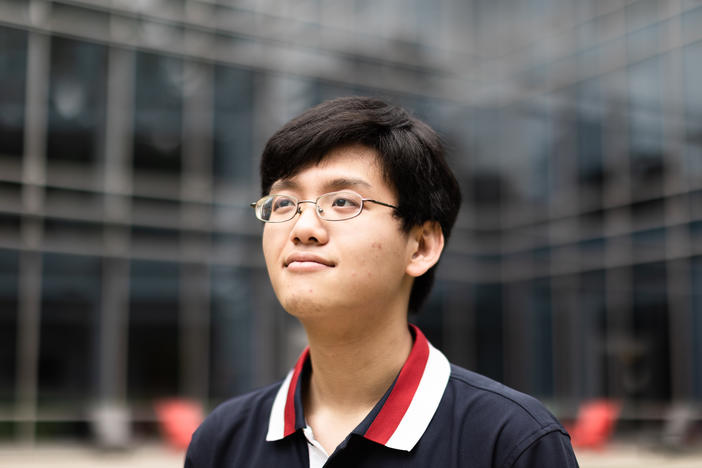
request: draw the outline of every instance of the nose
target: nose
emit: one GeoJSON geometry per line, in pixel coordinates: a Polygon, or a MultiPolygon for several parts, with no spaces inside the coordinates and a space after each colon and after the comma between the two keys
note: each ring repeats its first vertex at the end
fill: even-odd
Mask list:
{"type": "Polygon", "coordinates": [[[305,201],[301,201],[298,207],[298,216],[291,221],[294,223],[290,233],[290,237],[293,243],[298,244],[317,244],[324,245],[328,240],[328,233],[323,221],[318,216],[315,212],[317,208],[315,202],[305,201]]]}

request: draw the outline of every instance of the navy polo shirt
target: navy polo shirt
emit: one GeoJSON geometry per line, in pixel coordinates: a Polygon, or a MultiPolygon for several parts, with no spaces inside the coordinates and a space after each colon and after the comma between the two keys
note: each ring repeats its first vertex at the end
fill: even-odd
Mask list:
{"type": "Polygon", "coordinates": [[[303,352],[294,368],[282,382],[227,401],[214,410],[193,435],[185,460],[185,468],[226,467],[283,467],[287,468],[346,467],[395,467],[556,468],[578,467],[567,433],[555,418],[535,399],[480,375],[451,364],[442,353],[432,346],[417,327],[411,326],[415,339],[410,355],[391,387],[368,415],[328,458],[305,422],[302,404],[302,383],[310,376],[309,350],[303,352]]]}

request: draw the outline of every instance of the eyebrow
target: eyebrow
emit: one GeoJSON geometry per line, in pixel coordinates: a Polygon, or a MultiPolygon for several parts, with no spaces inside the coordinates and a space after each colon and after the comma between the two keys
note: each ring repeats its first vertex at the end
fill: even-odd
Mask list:
{"type": "MultiPolygon", "coordinates": [[[[355,187],[359,187],[372,188],[371,184],[362,179],[356,178],[336,178],[327,182],[323,185],[325,189],[334,190],[338,190],[355,187]]],[[[294,190],[300,188],[300,184],[291,179],[283,179],[272,184],[271,189],[271,193],[281,190],[294,190]]]]}

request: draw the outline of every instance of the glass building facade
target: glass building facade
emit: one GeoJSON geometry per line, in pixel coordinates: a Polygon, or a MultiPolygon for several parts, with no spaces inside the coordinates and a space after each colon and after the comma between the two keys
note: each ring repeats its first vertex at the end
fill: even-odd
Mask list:
{"type": "Polygon", "coordinates": [[[208,405],[282,377],[305,343],[299,325],[282,311],[271,291],[260,251],[260,228],[247,204],[258,198],[258,156],[267,138],[290,117],[327,98],[355,94],[382,96],[407,107],[442,133],[465,200],[427,307],[414,320],[452,361],[548,401],[556,411],[568,416],[585,398],[610,397],[624,401],[624,418],[656,421],[673,400],[702,405],[702,81],[702,3],[697,1],[598,0],[442,0],[435,2],[184,0],[0,0],[0,438],[25,440],[86,434],[93,406],[106,402],[127,406],[135,424],[154,422],[153,401],[170,396],[193,398],[208,405]]]}

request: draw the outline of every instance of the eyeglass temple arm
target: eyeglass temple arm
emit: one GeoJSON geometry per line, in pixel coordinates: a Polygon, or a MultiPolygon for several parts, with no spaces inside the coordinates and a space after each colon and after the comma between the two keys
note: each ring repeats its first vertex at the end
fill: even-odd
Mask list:
{"type": "Polygon", "coordinates": [[[398,207],[393,205],[382,202],[376,200],[370,199],[363,199],[364,202],[371,202],[377,204],[395,209],[398,209],[398,207]]]}

